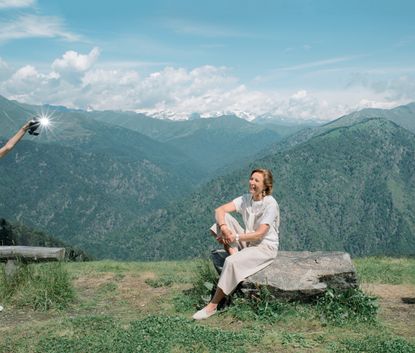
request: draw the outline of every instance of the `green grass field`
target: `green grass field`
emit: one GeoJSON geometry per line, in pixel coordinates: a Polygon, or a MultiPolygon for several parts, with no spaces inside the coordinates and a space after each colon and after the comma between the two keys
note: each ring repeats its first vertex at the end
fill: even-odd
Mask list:
{"type": "Polygon", "coordinates": [[[343,301],[335,296],[328,296],[317,304],[304,304],[276,302],[264,295],[259,302],[253,304],[242,298],[235,298],[232,305],[220,313],[202,322],[195,322],[190,318],[209,294],[209,285],[214,279],[210,268],[201,260],[177,262],[126,262],[106,261],[74,263],[31,265],[15,283],[6,283],[4,275],[0,276],[0,302],[5,308],[0,314],[0,353],[53,352],[223,352],[365,352],[370,353],[415,352],[415,304],[405,304],[401,298],[415,298],[415,258],[361,258],[354,260],[363,292],[357,292],[343,301]],[[357,315],[353,317],[346,309],[352,302],[357,315]],[[378,315],[374,314],[378,304],[378,315]]]}

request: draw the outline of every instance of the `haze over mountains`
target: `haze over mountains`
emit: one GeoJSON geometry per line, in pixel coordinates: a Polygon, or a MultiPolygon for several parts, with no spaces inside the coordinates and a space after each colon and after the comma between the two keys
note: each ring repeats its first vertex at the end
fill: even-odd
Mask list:
{"type": "MultiPolygon", "coordinates": [[[[276,183],[274,193],[282,210],[281,245],[284,250],[348,250],[354,255],[383,254],[415,254],[415,103],[389,110],[365,110],[348,115],[321,126],[285,126],[279,121],[246,121],[233,116],[175,122],[150,118],[141,114],[122,112],[89,112],[60,109],[55,115],[55,129],[50,133],[43,132],[36,138],[25,138],[10,155],[0,161],[0,216],[12,222],[18,221],[46,232],[97,256],[124,259],[174,259],[198,256],[215,246],[206,230],[213,221],[213,208],[245,192],[249,171],[255,167],[265,167],[273,170],[276,183]]],[[[42,108],[20,104],[0,97],[0,136],[9,137],[21,124],[42,108]]]]}

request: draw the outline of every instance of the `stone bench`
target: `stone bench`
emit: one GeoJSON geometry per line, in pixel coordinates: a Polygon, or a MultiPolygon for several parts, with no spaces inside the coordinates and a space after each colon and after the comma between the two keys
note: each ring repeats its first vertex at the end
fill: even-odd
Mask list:
{"type": "Polygon", "coordinates": [[[64,260],[65,256],[65,249],[63,248],[40,247],[22,246],[0,246],[0,262],[6,262],[5,272],[7,277],[12,277],[17,271],[18,267],[20,263],[28,263],[50,261],[60,261],[64,260]]]}
{"type": "MultiPolygon", "coordinates": [[[[308,301],[324,293],[329,288],[333,288],[339,290],[344,290],[358,287],[358,283],[355,269],[349,254],[344,252],[326,252],[320,251],[316,252],[300,251],[279,251],[277,257],[271,265],[244,280],[240,285],[241,291],[248,295],[253,292],[257,292],[260,288],[265,286],[276,297],[289,300],[304,301],[308,301]]],[[[225,259],[227,255],[224,250],[214,250],[211,257],[216,270],[220,273],[225,259]]]]}

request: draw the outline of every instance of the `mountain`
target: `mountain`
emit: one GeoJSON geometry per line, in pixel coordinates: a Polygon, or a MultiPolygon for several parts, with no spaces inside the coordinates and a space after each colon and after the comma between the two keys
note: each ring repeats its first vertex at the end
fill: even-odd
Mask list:
{"type": "MultiPolygon", "coordinates": [[[[264,167],[273,170],[275,182],[275,195],[281,207],[281,248],[287,250],[345,250],[354,255],[414,255],[415,249],[415,135],[392,122],[384,119],[367,119],[352,125],[329,130],[290,149],[271,154],[242,169],[213,180],[184,200],[140,219],[140,224],[121,235],[128,246],[119,245],[118,254],[130,259],[171,259],[186,258],[204,254],[211,248],[216,246],[207,230],[213,222],[213,209],[245,192],[250,170],[256,167],[264,167]]],[[[120,244],[120,238],[116,237],[108,241],[120,244]]]]}
{"type": "MultiPolygon", "coordinates": [[[[255,167],[267,167],[274,171],[276,183],[275,194],[282,208],[281,244],[284,249],[346,249],[354,255],[369,254],[414,254],[414,134],[388,119],[349,115],[323,126],[307,128],[281,140],[281,135],[261,126],[232,116],[213,119],[204,118],[181,122],[155,120],[135,113],[113,112],[89,112],[60,109],[53,112],[52,129],[36,137],[26,136],[10,154],[0,160],[0,216],[12,221],[22,222],[84,249],[93,256],[123,259],[174,259],[198,256],[215,245],[206,230],[213,221],[213,208],[245,192],[249,171],[255,167]]],[[[32,115],[41,112],[42,107],[23,105],[0,97],[0,136],[8,137],[32,115]]],[[[406,115],[408,123],[413,105],[393,110],[393,120],[406,115]]]]}
{"type": "Polygon", "coordinates": [[[190,129],[188,125],[162,130],[165,142],[156,140],[132,129],[95,119],[96,114],[80,111],[61,110],[52,112],[43,107],[30,106],[1,98],[0,103],[0,122],[1,134],[6,138],[0,138],[1,145],[30,117],[40,113],[51,114],[51,129],[42,131],[36,138],[27,134],[11,153],[0,161],[0,190],[2,197],[0,201],[0,216],[13,221],[19,221],[53,235],[72,244],[85,245],[85,249],[99,253],[98,247],[105,247],[105,239],[107,235],[134,224],[134,220],[177,199],[183,198],[208,178],[207,160],[228,161],[227,171],[232,161],[246,151],[247,146],[255,150],[252,144],[262,146],[267,142],[266,137],[274,138],[276,134],[255,127],[253,134],[248,123],[236,118],[203,121],[201,126],[190,129]],[[204,128],[209,129],[210,124],[217,128],[205,135],[212,136],[214,148],[218,150],[216,155],[211,153],[201,157],[203,150],[202,136],[204,128]],[[188,144],[183,143],[181,149],[169,142],[177,136],[176,142],[188,134],[188,130],[192,131],[188,144]],[[220,148],[214,144],[221,140],[213,138],[223,133],[231,142],[223,142],[220,148]],[[189,156],[193,146],[200,155],[196,161],[189,156]],[[235,143],[247,142],[237,153],[233,151],[235,143]],[[255,132],[259,141],[250,142],[255,132]],[[221,131],[221,124],[227,127],[227,132],[221,131]]]}
{"type": "Polygon", "coordinates": [[[335,128],[350,126],[354,124],[369,118],[382,118],[391,121],[404,128],[414,133],[415,133],[415,103],[411,103],[406,105],[401,106],[391,109],[365,109],[346,115],[320,126],[315,126],[307,127],[268,147],[273,151],[290,148],[298,144],[304,142],[313,137],[335,128]]]}
{"type": "Polygon", "coordinates": [[[29,117],[43,113],[51,115],[51,129],[42,131],[40,137],[31,139],[37,142],[54,142],[83,150],[91,149],[95,152],[115,153],[123,159],[126,155],[137,156],[151,160],[155,158],[157,162],[168,164],[181,175],[190,174],[193,178],[191,184],[195,185],[218,173],[222,173],[221,169],[236,165],[242,160],[248,160],[254,157],[261,150],[281,139],[282,135],[275,131],[249,122],[234,116],[227,116],[216,118],[207,118],[185,121],[160,120],[132,112],[100,111],[87,112],[61,109],[54,110],[49,106],[32,106],[2,99],[0,103],[0,136],[11,136],[29,117]],[[2,111],[3,105],[9,107],[8,119],[2,111]],[[129,143],[134,140],[134,144],[129,143]]]}
{"type": "Polygon", "coordinates": [[[40,135],[36,137],[26,135],[25,140],[41,143],[54,143],[76,149],[82,152],[91,152],[105,155],[112,159],[122,160],[126,162],[147,161],[175,178],[183,178],[183,182],[187,182],[191,184],[197,184],[200,178],[204,175],[202,169],[198,166],[199,162],[192,160],[173,146],[157,141],[135,131],[115,125],[95,120],[82,111],[47,111],[42,107],[30,106],[7,100],[0,96],[0,136],[10,136],[31,117],[42,113],[50,115],[50,128],[42,130],[40,135]]]}
{"type": "Polygon", "coordinates": [[[297,132],[307,128],[317,127],[323,124],[316,121],[308,121],[298,120],[282,116],[274,116],[265,114],[257,117],[251,122],[256,124],[279,133],[281,137],[284,137],[292,135],[297,132]]]}
{"type": "Polygon", "coordinates": [[[108,155],[88,150],[83,152],[78,149],[53,143],[38,143],[23,140],[12,152],[0,161],[0,195],[0,216],[10,220],[15,220],[44,231],[72,244],[78,244],[79,239],[85,239],[89,237],[101,237],[107,233],[123,227],[141,214],[160,207],[175,198],[181,197],[190,191],[188,184],[192,179],[179,176],[146,159],[131,159],[113,158],[108,155]]]}
{"type": "Polygon", "coordinates": [[[183,121],[159,120],[140,114],[124,112],[91,112],[90,115],[96,120],[118,125],[144,134],[160,142],[167,143],[188,156],[191,160],[198,161],[200,166],[207,173],[214,175],[216,170],[244,160],[252,158],[261,150],[281,139],[284,134],[289,133],[281,127],[281,134],[277,128],[271,129],[252,123],[234,116],[225,116],[214,118],[205,118],[183,121]]]}
{"type": "Polygon", "coordinates": [[[363,119],[372,118],[383,118],[389,120],[414,133],[415,133],[415,102],[405,105],[399,106],[395,108],[387,110],[383,109],[378,109],[370,108],[355,112],[339,118],[326,125],[330,128],[345,126],[350,125],[363,119]]]}
{"type": "Polygon", "coordinates": [[[0,95],[0,136],[9,136],[15,133],[33,114],[33,110],[27,108],[14,102],[7,99],[0,95]]]}

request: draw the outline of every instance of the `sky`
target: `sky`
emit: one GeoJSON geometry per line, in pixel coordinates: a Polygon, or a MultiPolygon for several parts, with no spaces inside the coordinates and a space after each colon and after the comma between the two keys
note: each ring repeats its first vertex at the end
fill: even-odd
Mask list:
{"type": "Polygon", "coordinates": [[[0,95],[23,103],[61,105],[71,108],[102,110],[131,110],[180,120],[196,113],[203,117],[234,113],[248,119],[263,115],[280,116],[295,120],[331,120],[353,111],[369,107],[389,109],[415,100],[415,0],[211,0],[207,1],[187,0],[120,0],[116,1],[76,0],[0,0],[0,95]]]}

